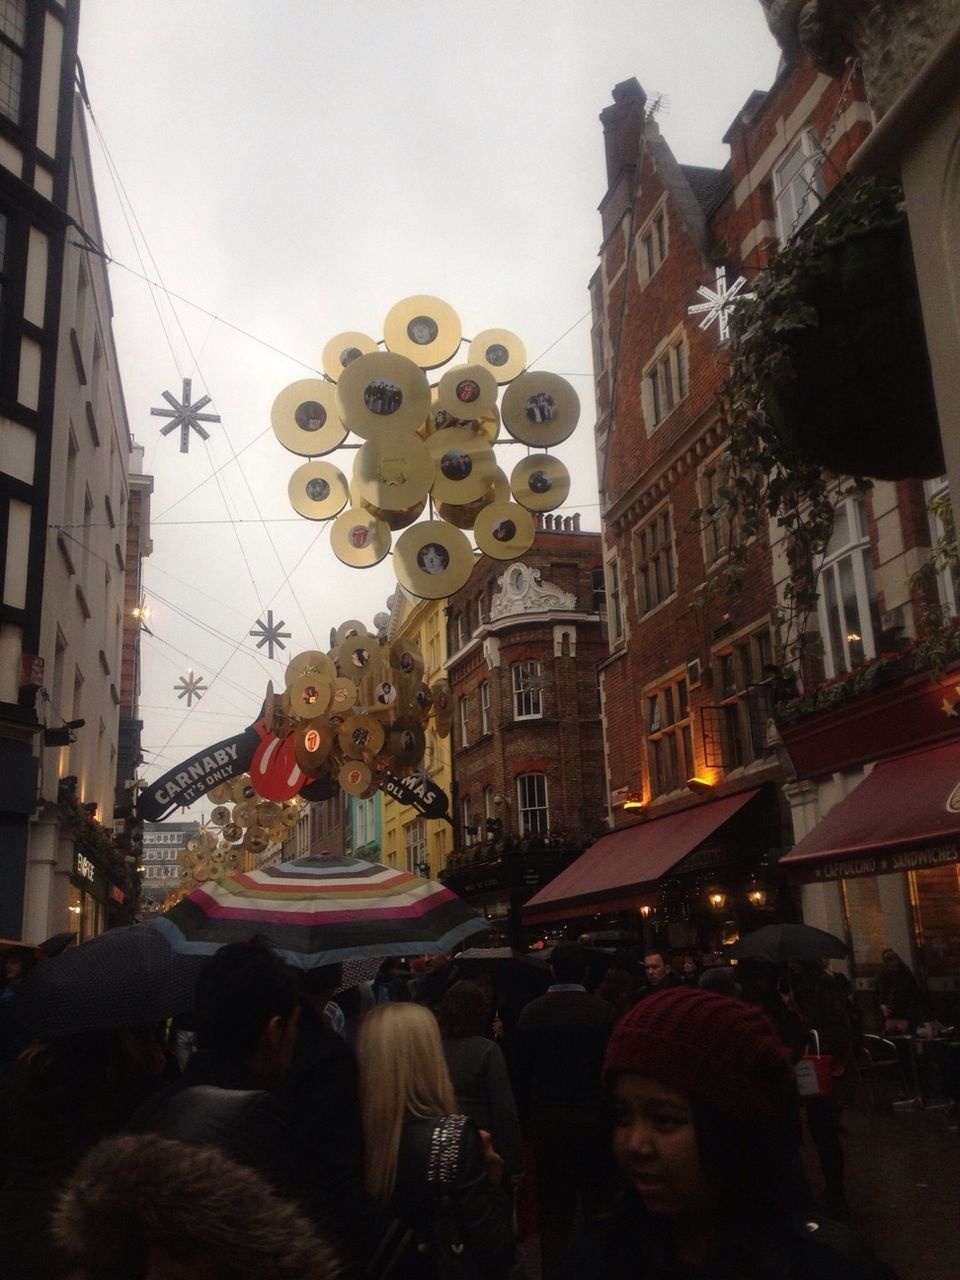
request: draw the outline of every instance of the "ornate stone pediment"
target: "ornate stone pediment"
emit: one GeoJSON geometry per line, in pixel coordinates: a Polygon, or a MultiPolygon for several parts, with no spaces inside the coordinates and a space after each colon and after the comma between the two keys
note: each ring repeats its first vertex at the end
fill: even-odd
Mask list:
{"type": "Polygon", "coordinates": [[[848,59],[856,57],[861,60],[868,99],[876,115],[880,118],[918,73],[948,31],[960,21],[960,0],[760,0],[766,12],[768,24],[788,60],[793,60],[803,51],[818,69],[835,78],[843,74],[848,59]]]}
{"type": "Polygon", "coordinates": [[[492,598],[490,613],[491,621],[513,614],[556,611],[573,611],[576,607],[576,595],[572,593],[563,591],[549,583],[541,583],[541,571],[527,566],[521,562],[514,562],[498,580],[499,593],[492,598]]]}

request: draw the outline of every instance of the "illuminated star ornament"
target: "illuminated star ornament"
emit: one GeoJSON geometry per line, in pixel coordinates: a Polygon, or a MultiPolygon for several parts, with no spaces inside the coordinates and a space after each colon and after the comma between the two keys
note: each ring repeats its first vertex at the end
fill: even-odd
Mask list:
{"type": "Polygon", "coordinates": [[[187,676],[180,678],[180,682],[173,686],[175,691],[179,690],[177,699],[187,698],[187,706],[191,707],[194,699],[200,700],[203,693],[209,687],[202,683],[202,676],[194,676],[194,670],[190,669],[187,676]]]}
{"type": "MultiPolygon", "coordinates": [[[[954,718],[958,716],[958,709],[960,709],[960,702],[951,702],[948,697],[944,697],[941,703],[941,711],[948,717],[954,718]]],[[[960,695],[960,684],[955,686],[956,694],[960,695]]]]}
{"type": "Polygon", "coordinates": [[[697,293],[707,301],[687,307],[690,315],[704,313],[698,327],[705,331],[714,321],[718,322],[720,341],[726,341],[729,336],[729,314],[740,301],[755,299],[756,294],[752,292],[742,292],[746,279],[742,276],[738,277],[728,289],[726,282],[726,268],[720,265],[716,268],[715,289],[712,290],[705,286],[698,286],[697,293]]]}
{"type": "Polygon", "coordinates": [[[275,647],[283,651],[286,647],[283,640],[291,637],[291,633],[280,630],[285,624],[284,620],[274,623],[272,610],[268,610],[266,624],[261,619],[257,619],[257,626],[248,633],[252,636],[260,636],[256,647],[261,648],[266,644],[269,659],[273,659],[275,647]]]}
{"type": "Polygon", "coordinates": [[[190,430],[194,430],[204,440],[209,439],[209,433],[200,423],[205,422],[219,423],[221,419],[219,415],[199,412],[210,402],[210,396],[204,396],[191,404],[192,388],[192,379],[183,378],[182,398],[179,403],[169,391],[163,391],[162,396],[172,408],[151,408],[151,415],[171,418],[170,422],[161,429],[161,434],[165,436],[176,429],[180,428],[180,452],[189,453],[190,430]]]}

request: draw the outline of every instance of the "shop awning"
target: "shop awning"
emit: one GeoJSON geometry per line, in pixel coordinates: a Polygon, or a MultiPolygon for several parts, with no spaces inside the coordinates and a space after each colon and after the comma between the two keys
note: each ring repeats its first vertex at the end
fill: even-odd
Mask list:
{"type": "Polygon", "coordinates": [[[869,775],[779,862],[797,880],[808,882],[875,875],[927,868],[960,860],[960,737],[948,743],[888,759],[877,764],[869,775]]]}
{"type": "Polygon", "coordinates": [[[602,837],[526,903],[523,909],[524,921],[534,923],[624,909],[632,905],[631,897],[650,887],[758,794],[758,789],[751,789],[656,819],[648,820],[602,837]]]}

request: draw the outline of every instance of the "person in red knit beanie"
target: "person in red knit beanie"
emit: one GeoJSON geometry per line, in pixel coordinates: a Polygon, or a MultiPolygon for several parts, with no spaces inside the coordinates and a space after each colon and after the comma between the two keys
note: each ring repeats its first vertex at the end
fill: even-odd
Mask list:
{"type": "Polygon", "coordinates": [[[799,1167],[798,1097],[789,1055],[763,1011],[731,998],[695,988],[677,987],[648,996],[620,1020],[609,1041],[603,1076],[613,1113],[613,1151],[626,1185],[621,1209],[583,1234],[572,1251],[566,1274],[568,1280],[797,1280],[896,1280],[854,1232],[815,1213],[799,1167]]]}

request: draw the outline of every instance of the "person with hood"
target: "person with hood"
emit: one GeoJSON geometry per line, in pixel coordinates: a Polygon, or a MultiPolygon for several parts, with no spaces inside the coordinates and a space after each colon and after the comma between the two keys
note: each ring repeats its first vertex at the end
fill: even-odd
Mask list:
{"type": "Polygon", "coordinates": [[[567,1280],[863,1280],[895,1280],[891,1271],[877,1262],[863,1241],[846,1227],[812,1212],[800,1173],[796,1135],[797,1093],[789,1053],[760,1009],[708,991],[678,987],[649,996],[624,1017],[613,1032],[604,1063],[604,1080],[613,1110],[613,1152],[625,1183],[621,1208],[575,1241],[566,1273],[567,1280]]]}

